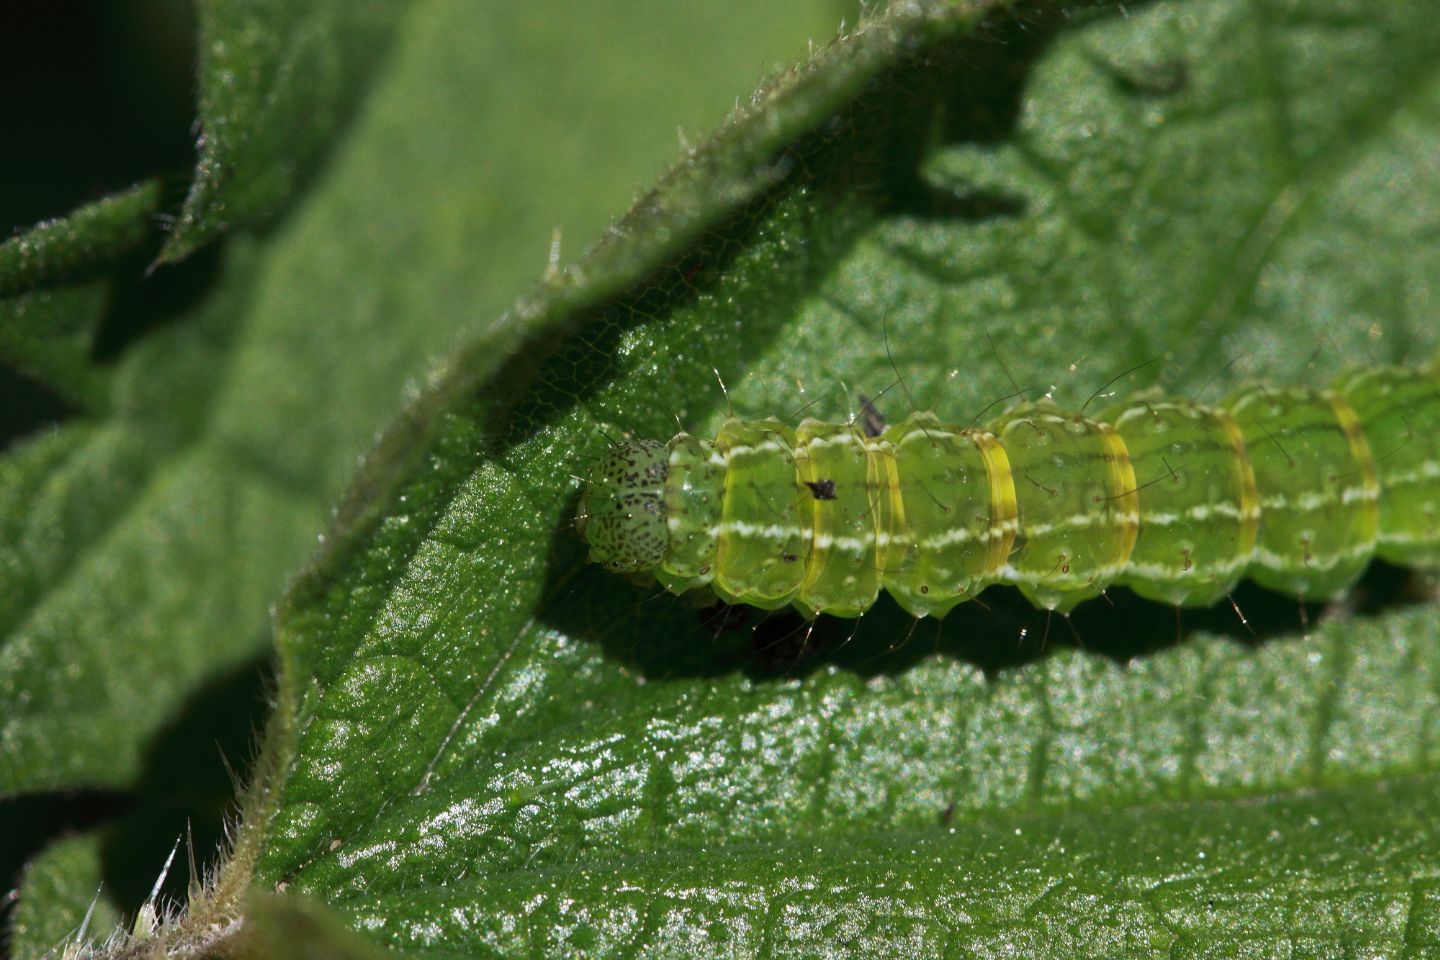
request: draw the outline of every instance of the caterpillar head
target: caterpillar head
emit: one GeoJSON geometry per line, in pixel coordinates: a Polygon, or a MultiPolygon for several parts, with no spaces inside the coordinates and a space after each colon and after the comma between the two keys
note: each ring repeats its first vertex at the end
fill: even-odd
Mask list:
{"type": "Polygon", "coordinates": [[[664,560],[668,542],[667,520],[664,488],[669,469],[669,452],[666,445],[655,441],[637,440],[618,445],[605,454],[595,466],[580,500],[576,523],[581,536],[590,544],[590,560],[616,572],[637,572],[653,570],[664,560]]]}

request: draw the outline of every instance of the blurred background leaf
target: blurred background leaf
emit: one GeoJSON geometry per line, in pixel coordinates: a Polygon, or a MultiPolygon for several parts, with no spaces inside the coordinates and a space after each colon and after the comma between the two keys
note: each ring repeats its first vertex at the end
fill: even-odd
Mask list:
{"type": "Polygon", "coordinates": [[[8,942],[11,956],[18,960],[45,957],[58,943],[83,944],[95,933],[103,934],[119,925],[120,918],[111,901],[102,897],[104,884],[100,874],[101,840],[97,833],[67,836],[51,844],[25,866],[20,885],[27,893],[13,911],[8,942]]]}

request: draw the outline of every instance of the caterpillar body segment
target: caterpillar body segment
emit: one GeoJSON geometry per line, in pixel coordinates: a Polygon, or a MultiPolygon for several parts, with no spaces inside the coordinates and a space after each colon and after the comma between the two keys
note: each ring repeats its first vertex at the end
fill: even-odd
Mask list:
{"type": "Polygon", "coordinates": [[[1013,472],[1020,523],[1013,553],[1002,571],[1002,579],[1015,584],[1036,606],[1064,612],[1100,593],[1123,572],[1136,543],[1138,531],[1138,492],[1133,468],[1125,442],[1109,424],[1062,411],[1047,399],[1011,410],[995,427],[1001,446],[1007,451],[1013,472]]]}
{"type": "Polygon", "coordinates": [[[1342,397],[1332,392],[1317,393],[1303,388],[1277,389],[1254,386],[1231,396],[1226,405],[1241,428],[1259,492],[1261,528],[1246,574],[1268,589],[1308,598],[1326,598],[1341,592],[1358,578],[1375,554],[1378,529],[1378,483],[1373,457],[1354,411],[1342,397]]]}
{"type": "Polygon", "coordinates": [[[1172,605],[1210,606],[1227,596],[1244,574],[1252,558],[1261,519],[1254,473],[1239,425],[1223,410],[1157,396],[1152,399],[1140,398],[1119,405],[1106,415],[1126,446],[1137,482],[1139,532],[1122,576],[1123,583],[1145,598],[1172,605]]]}
{"type": "Polygon", "coordinates": [[[931,413],[917,413],[884,431],[880,439],[888,441],[902,482],[899,486],[899,510],[891,515],[903,522],[903,528],[891,532],[884,576],[886,590],[906,609],[941,617],[959,602],[972,598],[990,584],[998,581],[1010,558],[1019,528],[1018,504],[1009,457],[997,438],[986,430],[947,428],[931,413]]]}
{"type": "Polygon", "coordinates": [[[713,441],[682,434],[665,444],[636,440],[611,449],[594,471],[581,499],[579,522],[594,561],[620,572],[649,572],[676,594],[707,585],[725,602],[855,618],[866,612],[883,588],[913,616],[940,616],[993,583],[1013,583],[1037,606],[1063,613],[1117,583],[1155,601],[1181,606],[1209,606],[1226,596],[1243,577],[1303,599],[1328,599],[1349,587],[1375,555],[1412,567],[1440,567],[1440,379],[1433,370],[1383,368],[1347,375],[1328,390],[1255,386],[1239,389],[1216,408],[1160,395],[1140,395],[1088,419],[1045,400],[1019,405],[984,429],[949,426],[930,413],[915,413],[872,437],[854,424],[727,420],[713,441]]]}
{"type": "Polygon", "coordinates": [[[1380,493],[1379,526],[1376,555],[1396,565],[1429,569],[1440,568],[1440,505],[1435,494],[1440,480],[1440,361],[1428,371],[1399,368],[1357,371],[1341,379],[1335,388],[1354,412],[1369,445],[1380,493]]]}

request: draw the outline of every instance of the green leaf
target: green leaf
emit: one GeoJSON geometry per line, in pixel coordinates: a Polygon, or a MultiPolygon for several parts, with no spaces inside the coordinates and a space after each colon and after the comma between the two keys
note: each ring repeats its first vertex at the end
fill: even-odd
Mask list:
{"type": "MultiPolygon", "coordinates": [[[[271,362],[242,350],[250,337],[266,343],[271,332],[245,323],[246,289],[256,276],[256,255],[236,245],[219,284],[183,324],[158,330],[128,350],[116,372],[109,417],[77,420],[25,443],[0,462],[0,568],[5,586],[0,596],[0,795],[79,786],[124,787],[141,767],[146,741],[205,679],[252,660],[263,651],[266,603],[305,550],[323,510],[326,489],[279,458],[252,453],[219,426],[230,409],[261,415],[268,394],[280,391],[290,380],[271,362]]],[[[339,435],[332,456],[344,462],[356,441],[339,435]]]]}
{"type": "Polygon", "coordinates": [[[976,955],[1146,957],[1268,956],[1291,944],[1303,956],[1425,956],[1440,925],[1440,879],[1434,872],[1436,845],[1414,843],[1431,829],[1436,777],[1307,797],[1269,798],[1250,804],[1241,818],[1229,804],[1185,804],[1151,809],[996,816],[960,826],[931,824],[854,832],[854,836],[794,836],[758,846],[753,842],[635,852],[429,886],[423,895],[432,923],[420,928],[414,911],[397,910],[393,891],[359,892],[341,902],[350,923],[388,939],[442,952],[463,944],[475,955],[626,955],[650,953],[696,957],[773,956],[972,956],[976,955]]]}
{"type": "Polygon", "coordinates": [[[1248,375],[1319,383],[1356,359],[1423,361],[1435,347],[1437,224],[1440,51],[1424,5],[1278,7],[1240,1],[1152,6],[1102,18],[1076,8],[980,18],[981,8],[897,7],[772,86],[669,174],[593,256],[457,351],[380,443],[320,557],[281,608],[279,705],[230,875],[321,898],[389,946],[424,952],[802,956],[834,948],[860,956],[987,954],[1006,940],[1031,957],[1375,952],[1416,956],[1434,944],[1440,617],[1371,579],[1355,603],[1307,629],[1293,600],[1245,594],[1253,638],[1226,609],[1184,617],[1137,602],[1094,603],[1073,623],[1081,648],[1037,653],[1033,638],[1070,631],[1006,600],[916,628],[888,603],[808,657],[782,634],[757,650],[749,630],[717,635],[692,610],[589,568],[571,526],[577,473],[617,429],[653,436],[713,430],[727,410],[710,367],[721,371],[738,414],[840,417],[896,379],[886,410],[915,405],[966,423],[1021,387],[1045,386],[1072,408],[1143,360],[1166,358],[1117,385],[1128,391],[1152,382],[1206,399],[1248,375]]]}
{"type": "Polygon", "coordinates": [[[362,94],[395,24],[408,5],[387,0],[275,0],[239,5],[213,0],[199,0],[199,154],[191,186],[173,230],[160,255],[161,263],[181,260],[236,225],[260,222],[280,210],[336,139],[362,94]]]}
{"type": "Polygon", "coordinates": [[[112,291],[107,278],[101,277],[89,281],[29,292],[0,300],[0,357],[70,401],[88,410],[101,411],[109,404],[110,371],[92,362],[93,345],[112,291]]]}
{"type": "MultiPolygon", "coordinates": [[[[565,15],[569,7],[428,5],[405,18],[393,57],[329,163],[311,181],[292,214],[264,237],[240,236],[142,282],[122,276],[96,276],[95,324],[117,286],[144,332],[107,365],[91,361],[104,403],[93,411],[15,445],[0,458],[0,797],[25,796],[25,802],[0,804],[0,834],[14,837],[36,828],[24,813],[78,787],[114,788],[139,807],[133,819],[174,823],[161,848],[139,850],[126,822],[108,849],[137,863],[111,865],[109,871],[152,876],[185,819],[157,803],[141,782],[147,776],[184,779],[186,765],[165,751],[170,725],[234,708],[214,695],[217,683],[269,654],[268,611],[290,571],[303,562],[358,457],[427,360],[468,325],[486,323],[544,268],[555,225],[563,223],[566,247],[579,247],[598,234],[674,149],[677,120],[695,128],[724,111],[764,63],[803,47],[803,38],[828,23],[824,6],[795,4],[782,18],[761,1],[746,8],[676,11],[637,24],[631,5],[620,0],[596,24],[578,27],[565,15]],[[520,139],[536,117],[548,118],[540,134],[520,139]],[[694,36],[694,47],[654,39],[694,36]]],[[[191,779],[171,784],[177,797],[204,779],[204,764],[219,765],[211,744],[187,760],[191,779]]],[[[62,909],[46,893],[21,892],[40,912],[62,909]]],[[[69,296],[77,288],[58,284],[35,295],[69,296]]]]}
{"type": "Polygon", "coordinates": [[[140,247],[153,232],[161,191],[159,181],[151,181],[102,199],[55,220],[44,222],[0,243],[0,359],[44,383],[74,403],[91,410],[105,409],[110,388],[109,371],[94,362],[94,343],[110,299],[111,285],[105,271],[115,260],[140,247]]]}
{"type": "Polygon", "coordinates": [[[6,296],[73,276],[79,272],[105,263],[135,248],[149,234],[161,197],[160,181],[148,181],[80,208],[63,217],[41,223],[0,243],[0,296],[6,296]]]}
{"type": "Polygon", "coordinates": [[[8,947],[14,960],[34,960],[55,955],[51,951],[62,945],[102,941],[119,925],[120,917],[114,906],[105,898],[101,877],[99,837],[93,834],[67,837],[54,843],[26,866],[19,885],[25,891],[17,903],[9,930],[8,947]]]}
{"type": "Polygon", "coordinates": [[[365,960],[386,956],[371,941],[359,936],[340,922],[320,904],[311,903],[300,898],[258,894],[251,897],[247,904],[244,949],[247,955],[265,957],[282,956],[303,960],[365,960]]]}

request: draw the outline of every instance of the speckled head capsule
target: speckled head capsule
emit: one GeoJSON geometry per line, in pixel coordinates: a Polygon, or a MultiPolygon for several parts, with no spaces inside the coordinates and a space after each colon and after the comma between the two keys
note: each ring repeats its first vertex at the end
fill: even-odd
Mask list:
{"type": "Polygon", "coordinates": [[[664,491],[669,469],[669,455],[665,444],[647,440],[637,440],[624,443],[612,449],[596,464],[579,504],[577,528],[590,547],[590,559],[612,571],[628,573],[653,570],[665,558],[667,547],[667,514],[664,491]]]}

